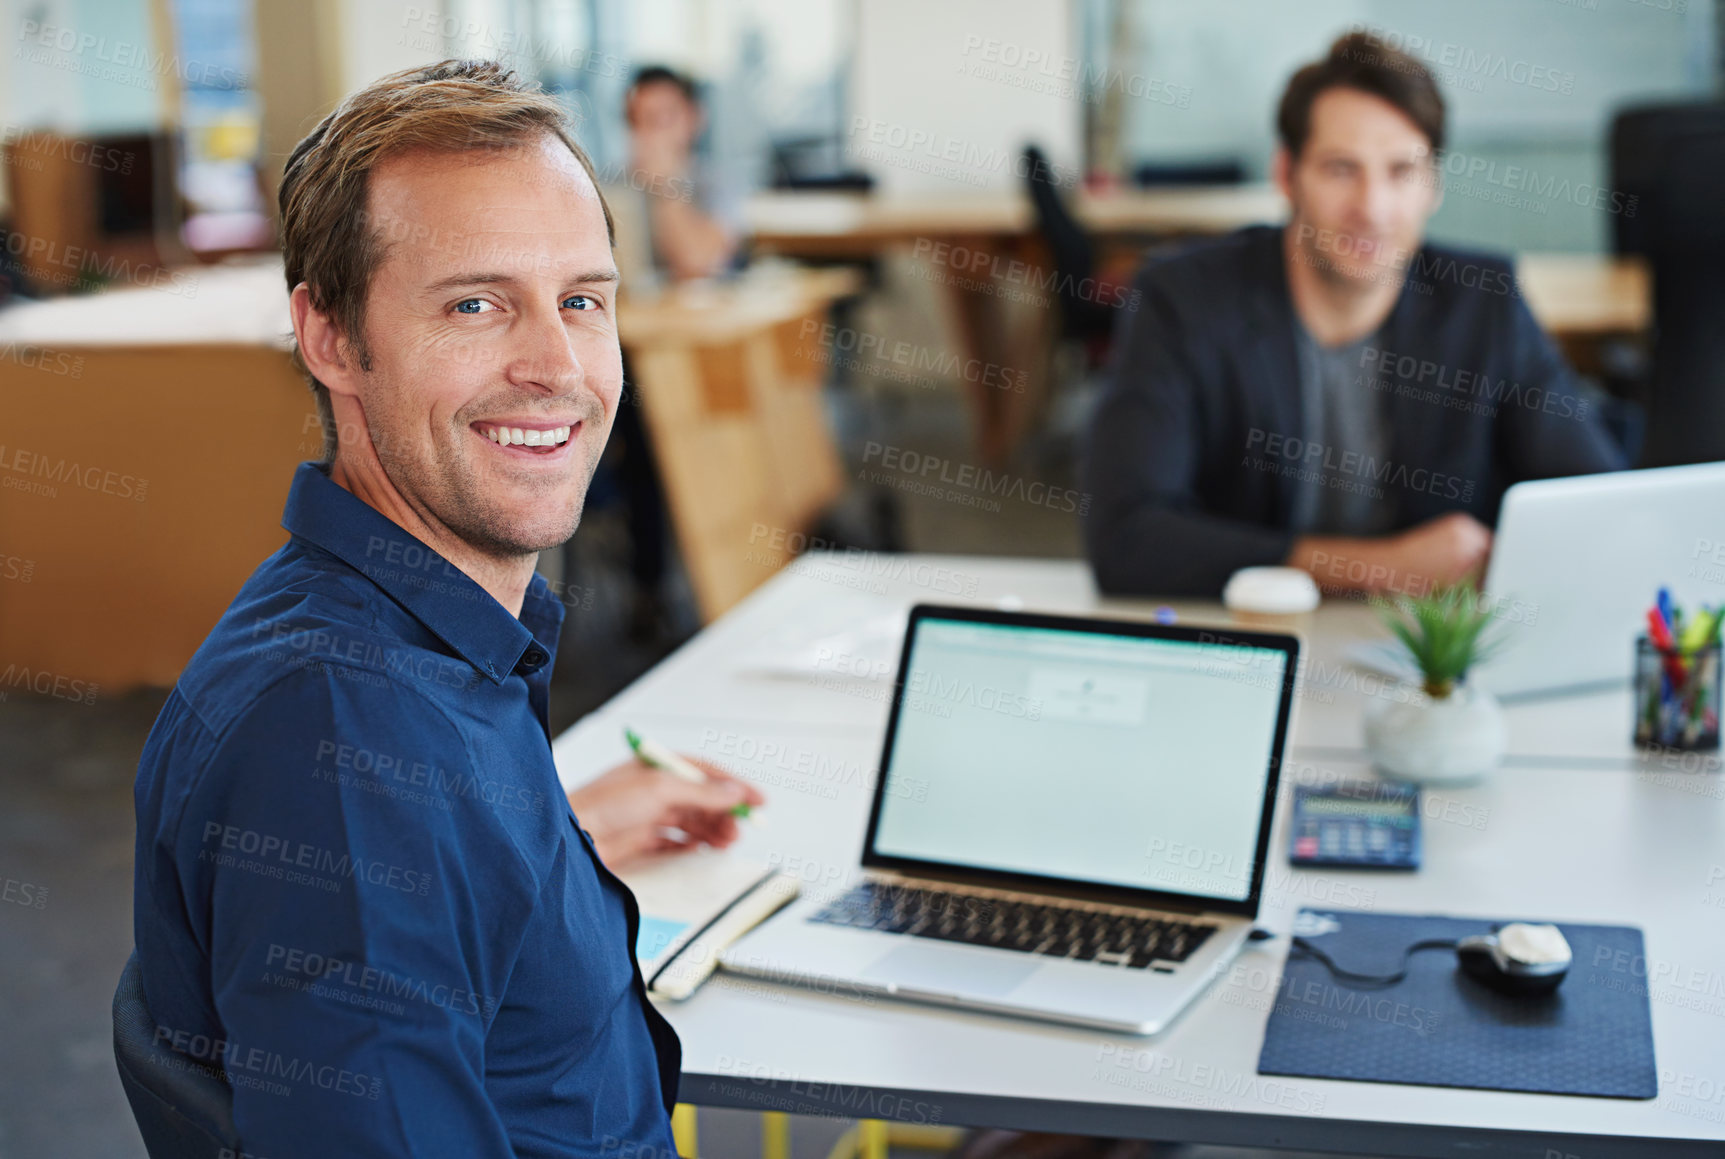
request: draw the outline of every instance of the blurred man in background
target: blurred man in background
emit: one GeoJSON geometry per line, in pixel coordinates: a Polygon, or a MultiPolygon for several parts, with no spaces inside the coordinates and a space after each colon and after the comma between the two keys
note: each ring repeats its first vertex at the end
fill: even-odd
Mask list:
{"type": "MultiPolygon", "coordinates": [[[[627,293],[652,292],[666,284],[715,276],[731,268],[739,256],[740,204],[695,153],[706,122],[694,81],[666,67],[655,65],[637,71],[625,96],[624,113],[630,136],[630,155],[626,169],[603,184],[616,221],[616,258],[627,293]]],[[[663,492],[631,374],[630,389],[617,416],[611,457],[618,489],[625,505],[631,544],[628,632],[636,642],[653,642],[675,632],[665,590],[667,517],[663,492]]],[[[572,575],[579,562],[565,552],[565,572],[572,575]]]]}
{"type": "Polygon", "coordinates": [[[1307,570],[1330,590],[1420,590],[1483,570],[1502,492],[1518,480],[1619,469],[1627,464],[1597,411],[1522,301],[1508,260],[1423,243],[1426,222],[1441,202],[1439,157],[1446,137],[1444,100],[1425,65],[1364,33],[1353,33],[1293,76],[1279,105],[1274,178],[1290,206],[1286,227],[1255,227],[1151,260],[1137,278],[1143,308],[1122,317],[1108,383],[1085,444],[1082,486],[1095,497],[1085,530],[1089,558],[1105,592],[1216,595],[1238,567],[1283,564],[1307,570]]]}
{"type": "Polygon", "coordinates": [[[728,269],[737,255],[739,246],[740,206],[721,180],[696,156],[695,147],[707,123],[694,81],[664,66],[650,66],[637,71],[625,98],[625,114],[630,136],[630,180],[625,183],[637,196],[624,198],[638,206],[652,267],[661,275],[675,281],[714,276],[728,269]]]}

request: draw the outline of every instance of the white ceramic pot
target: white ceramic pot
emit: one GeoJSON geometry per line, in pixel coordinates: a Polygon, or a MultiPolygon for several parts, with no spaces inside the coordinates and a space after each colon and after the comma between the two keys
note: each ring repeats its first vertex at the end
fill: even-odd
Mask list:
{"type": "Polygon", "coordinates": [[[1491,693],[1462,684],[1441,700],[1434,700],[1419,689],[1409,689],[1406,699],[1381,697],[1368,702],[1364,722],[1366,747],[1376,768],[1387,777],[1424,784],[1460,784],[1476,781],[1494,769],[1501,760],[1506,744],[1506,730],[1500,706],[1491,693]]]}

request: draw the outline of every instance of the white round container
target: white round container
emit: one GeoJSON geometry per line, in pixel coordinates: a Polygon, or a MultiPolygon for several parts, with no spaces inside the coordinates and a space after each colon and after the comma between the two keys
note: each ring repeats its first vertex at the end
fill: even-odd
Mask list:
{"type": "Polygon", "coordinates": [[[1320,605],[1321,597],[1317,584],[1311,575],[1301,569],[1275,566],[1264,566],[1240,569],[1230,577],[1223,591],[1223,602],[1236,622],[1244,626],[1265,628],[1282,631],[1304,631],[1309,629],[1311,613],[1320,605]]]}

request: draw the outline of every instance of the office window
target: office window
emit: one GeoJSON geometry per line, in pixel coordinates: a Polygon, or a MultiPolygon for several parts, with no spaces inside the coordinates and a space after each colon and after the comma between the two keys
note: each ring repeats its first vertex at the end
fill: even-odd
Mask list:
{"type": "Polygon", "coordinates": [[[718,176],[736,188],[752,188],[771,183],[775,157],[788,156],[803,166],[835,169],[842,154],[844,91],[850,56],[848,31],[854,24],[851,0],[814,4],[793,0],[638,0],[627,5],[594,4],[589,0],[453,0],[445,27],[454,31],[447,51],[500,58],[560,95],[580,127],[583,142],[600,166],[620,166],[627,162],[628,141],[623,122],[623,100],[630,77],[642,64],[663,64],[690,73],[702,83],[709,124],[701,149],[718,176]]]}
{"type": "Polygon", "coordinates": [[[260,146],[261,108],[254,84],[256,55],[251,6],[248,0],[174,0],[172,12],[180,81],[181,152],[180,189],[189,206],[183,237],[192,249],[211,250],[252,247],[269,241],[269,227],[256,172],[260,146]]]}
{"type": "Polygon", "coordinates": [[[1605,146],[1613,113],[1625,105],[1654,100],[1703,99],[1716,89],[1716,4],[1654,5],[1597,0],[1459,0],[1413,5],[1387,0],[1138,0],[1087,0],[1078,7],[1090,62],[1138,79],[1138,93],[1119,101],[1118,129],[1091,148],[1128,180],[1140,166],[1162,170],[1236,163],[1247,180],[1267,180],[1274,143],[1273,110],[1289,75],[1343,33],[1361,27],[1411,51],[1434,70],[1449,106],[1448,192],[1430,228],[1437,239],[1502,249],[1599,251],[1609,248],[1610,217],[1593,204],[1589,193],[1610,181],[1605,146]]]}

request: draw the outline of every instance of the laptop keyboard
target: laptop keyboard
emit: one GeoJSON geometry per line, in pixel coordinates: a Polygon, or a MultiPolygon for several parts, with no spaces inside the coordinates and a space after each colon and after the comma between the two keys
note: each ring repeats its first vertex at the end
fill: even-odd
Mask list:
{"type": "Polygon", "coordinates": [[[811,921],[1139,969],[1154,963],[1182,963],[1218,929],[1210,924],[1103,911],[880,882],[868,882],[837,899],[811,917],[811,921]]]}

